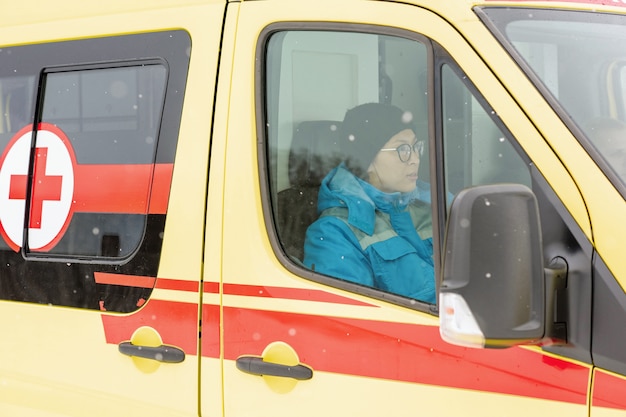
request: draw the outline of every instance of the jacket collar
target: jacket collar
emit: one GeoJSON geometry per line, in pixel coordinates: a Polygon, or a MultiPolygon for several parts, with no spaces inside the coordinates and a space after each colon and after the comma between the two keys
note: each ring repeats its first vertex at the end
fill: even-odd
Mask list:
{"type": "Polygon", "coordinates": [[[385,193],[351,173],[343,163],[330,172],[321,183],[318,205],[319,212],[332,207],[348,207],[348,223],[369,235],[373,234],[377,210],[393,215],[395,213],[404,211],[407,205],[412,201],[418,199],[419,191],[416,189],[407,193],[385,193]]]}

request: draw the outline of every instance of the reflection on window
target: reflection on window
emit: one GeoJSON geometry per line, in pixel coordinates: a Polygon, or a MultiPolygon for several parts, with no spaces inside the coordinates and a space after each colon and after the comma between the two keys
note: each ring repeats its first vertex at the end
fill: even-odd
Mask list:
{"type": "Polygon", "coordinates": [[[16,132],[27,124],[32,122],[33,116],[33,104],[35,77],[6,77],[0,79],[0,120],[0,149],[4,149],[7,141],[7,133],[16,132]]]}
{"type": "Polygon", "coordinates": [[[62,125],[65,132],[80,131],[86,132],[109,131],[136,131],[141,129],[154,130],[158,121],[158,106],[160,106],[165,68],[159,65],[152,65],[138,68],[134,67],[49,74],[46,78],[46,93],[43,120],[62,125]]]}
{"type": "Polygon", "coordinates": [[[586,136],[578,139],[587,147],[592,155],[601,154],[598,164],[612,180],[626,184],[626,170],[624,166],[626,147],[626,70],[626,16],[618,14],[544,9],[510,8],[483,8],[484,18],[490,20],[490,27],[498,31],[505,45],[542,91],[546,91],[547,98],[559,105],[553,106],[574,133],[581,129],[586,136]]]}
{"type": "Polygon", "coordinates": [[[601,155],[603,159],[608,165],[610,170],[617,175],[622,182],[626,183],[626,123],[614,118],[603,118],[599,117],[590,120],[585,126],[585,131],[587,135],[601,155]]]}
{"type": "Polygon", "coordinates": [[[520,183],[530,186],[530,175],[527,165],[511,144],[509,137],[495,122],[491,110],[485,110],[478,97],[474,95],[449,65],[443,65],[442,70],[443,112],[443,128],[445,163],[445,176],[446,186],[450,198],[464,188],[472,186],[500,183],[520,183]]]}
{"type": "MultiPolygon", "coordinates": [[[[65,72],[53,72],[46,74],[41,122],[46,126],[52,126],[68,138],[71,151],[75,154],[73,204],[69,223],[61,239],[51,248],[46,248],[46,254],[88,257],[125,258],[137,250],[143,238],[150,195],[158,133],[165,87],[166,71],[161,64],[128,67],[65,72]],[[136,189],[131,197],[123,191],[128,183],[136,189]]],[[[37,146],[47,146],[42,132],[37,137],[37,146]]],[[[32,204],[38,204],[37,188],[35,183],[32,204]]],[[[39,230],[28,229],[32,242],[39,230]]]]}
{"type": "MultiPolygon", "coordinates": [[[[67,136],[76,159],[80,176],[90,171],[82,168],[101,166],[95,173],[101,181],[88,184],[90,199],[115,200],[117,190],[109,187],[126,176],[145,185],[145,195],[138,197],[147,202],[152,169],[134,169],[154,162],[165,85],[166,69],[161,65],[145,65],[138,67],[131,67],[48,73],[46,78],[41,122],[57,128],[67,136]],[[110,180],[102,182],[108,175],[110,180]]],[[[78,205],[64,236],[48,253],[79,256],[127,257],[139,246],[144,232],[146,211],[126,213],[84,213],[78,205]]],[[[0,149],[6,150],[9,143],[18,132],[33,124],[34,117],[35,77],[6,77],[0,79],[0,149]]],[[[9,249],[7,242],[0,238],[0,249],[9,249]]],[[[25,182],[21,194],[26,194],[25,182]]],[[[27,170],[27,160],[22,167],[27,170]]]]}

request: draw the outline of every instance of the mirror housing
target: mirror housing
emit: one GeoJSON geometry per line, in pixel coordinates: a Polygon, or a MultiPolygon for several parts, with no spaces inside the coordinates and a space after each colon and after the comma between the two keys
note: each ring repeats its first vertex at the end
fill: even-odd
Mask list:
{"type": "Polygon", "coordinates": [[[440,332],[443,339],[449,343],[472,347],[505,347],[541,341],[545,332],[545,285],[540,222],[537,201],[532,191],[528,187],[518,184],[498,184],[481,186],[465,189],[458,194],[452,204],[445,237],[443,259],[443,276],[440,293],[440,332]]]}

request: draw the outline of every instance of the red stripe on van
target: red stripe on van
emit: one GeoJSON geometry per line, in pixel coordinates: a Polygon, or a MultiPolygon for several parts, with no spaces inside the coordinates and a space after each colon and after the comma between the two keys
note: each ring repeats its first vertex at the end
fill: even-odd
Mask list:
{"type": "Polygon", "coordinates": [[[286,342],[294,348],[303,363],[319,371],[368,377],[545,399],[584,405],[587,400],[588,369],[582,366],[550,357],[522,348],[495,350],[468,349],[450,345],[442,341],[437,327],[354,319],[275,312],[225,307],[223,321],[225,359],[234,360],[241,355],[260,355],[269,343],[279,340],[286,342]]]}
{"type": "Polygon", "coordinates": [[[173,164],[134,164],[112,165],[77,164],[75,168],[74,211],[79,212],[121,213],[138,214],[166,214],[173,169],[173,164]]]}
{"type": "Polygon", "coordinates": [[[609,374],[596,368],[594,375],[593,389],[592,406],[626,410],[626,379],[609,374]]]}
{"type": "Polygon", "coordinates": [[[233,295],[251,296],[255,297],[270,298],[291,299],[307,301],[327,302],[331,303],[351,305],[377,307],[373,305],[346,297],[340,296],[319,290],[293,288],[265,286],[241,285],[237,284],[224,284],[223,289],[224,294],[233,295]]]}
{"type": "MultiPolygon", "coordinates": [[[[590,368],[522,348],[491,350],[472,349],[449,345],[440,339],[438,327],[379,321],[231,307],[224,307],[220,323],[220,305],[204,304],[202,318],[202,357],[220,358],[220,330],[224,336],[223,358],[231,361],[242,355],[260,355],[268,344],[280,340],[292,346],[300,357],[301,362],[318,371],[513,395],[586,405],[590,368]]],[[[197,304],[150,299],[142,309],[129,315],[102,315],[107,344],[129,340],[136,328],[150,326],[160,333],[164,343],[180,347],[189,355],[197,355],[198,319],[198,308],[197,304]]],[[[292,299],[327,300],[321,294],[304,290],[284,289],[276,292],[274,287],[252,287],[227,285],[228,294],[258,294],[260,288],[266,293],[292,299]]],[[[598,382],[595,404],[615,408],[622,407],[614,399],[619,397],[619,392],[607,389],[614,381],[606,379],[598,382]]],[[[191,285],[186,281],[180,289],[191,290],[191,285]]],[[[208,283],[212,289],[218,283],[208,283]]]]}
{"type": "Polygon", "coordinates": [[[197,293],[199,285],[198,282],[173,279],[159,278],[144,276],[139,276],[119,274],[100,272],[94,272],[94,278],[96,283],[114,285],[144,288],[154,288],[156,283],[156,288],[197,293]]]}
{"type": "Polygon", "coordinates": [[[198,321],[198,305],[194,303],[173,302],[155,299],[150,299],[143,308],[130,315],[118,315],[102,314],[102,320],[105,334],[106,342],[110,344],[117,344],[121,342],[130,340],[133,333],[142,326],[149,326],[158,332],[164,344],[172,345],[183,349],[187,355],[197,355],[198,321]]]}
{"type": "Polygon", "coordinates": [[[219,294],[220,292],[220,283],[216,282],[204,282],[203,285],[203,292],[208,293],[215,294],[219,294]]]}
{"type": "Polygon", "coordinates": [[[97,284],[104,284],[126,286],[130,287],[153,288],[156,279],[155,277],[137,276],[118,274],[99,272],[94,272],[94,279],[97,284]]]}

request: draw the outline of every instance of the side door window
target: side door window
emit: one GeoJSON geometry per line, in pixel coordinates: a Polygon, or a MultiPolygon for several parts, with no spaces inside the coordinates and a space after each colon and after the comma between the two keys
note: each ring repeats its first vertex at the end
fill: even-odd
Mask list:
{"type": "MultiPolygon", "coordinates": [[[[0,127],[0,299],[126,312],[138,309],[149,297],[157,274],[176,144],[180,109],[183,100],[171,93],[172,102],[165,107],[166,91],[178,85],[179,74],[185,77],[187,56],[182,62],[159,57],[159,38],[177,39],[178,47],[186,50],[185,36],[164,33],[127,37],[128,58],[99,63],[90,59],[89,45],[50,44],[42,54],[39,46],[10,48],[0,53],[23,59],[11,59],[16,68],[6,65],[0,75],[0,104],[3,116],[0,127]],[[154,46],[146,59],[130,59],[138,47],[142,48],[148,37],[154,46]],[[64,64],[76,61],[76,49],[83,51],[85,64],[64,64]]],[[[94,49],[111,50],[114,41],[90,40],[94,49]]]]}

